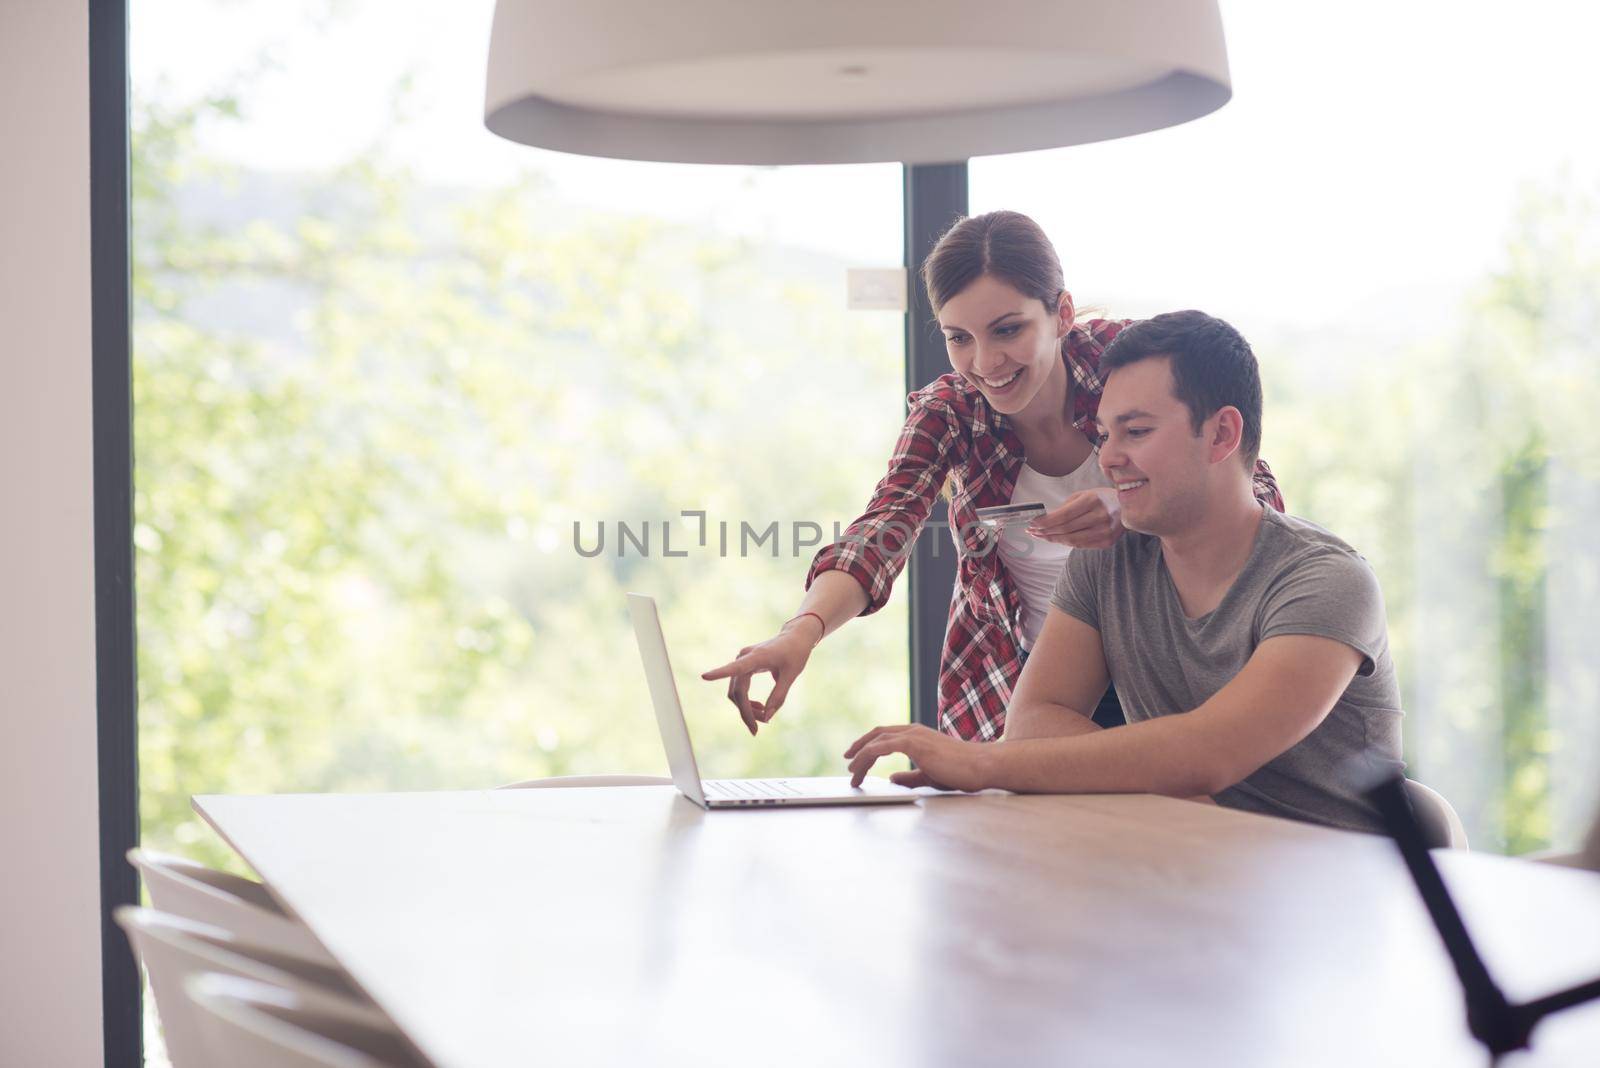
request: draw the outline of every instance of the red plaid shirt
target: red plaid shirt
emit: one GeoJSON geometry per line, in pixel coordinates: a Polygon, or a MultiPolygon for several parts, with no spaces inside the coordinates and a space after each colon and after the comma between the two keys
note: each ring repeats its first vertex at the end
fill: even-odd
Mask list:
{"type": "MultiPolygon", "coordinates": [[[[864,615],[881,609],[948,477],[952,487],[948,521],[960,556],[944,642],[938,686],[937,722],[941,731],[963,739],[994,740],[1003,734],[1006,708],[1021,671],[1021,596],[997,552],[987,550],[975,509],[1009,503],[1024,460],[1022,444],[1007,416],[992,411],[982,393],[959,375],[951,372],[908,397],[909,413],[884,477],[877,485],[865,511],[838,540],[816,554],[806,578],[807,589],[821,571],[842,570],[857,580],[870,596],[864,615]]],[[[1073,382],[1074,426],[1092,441],[1098,439],[1094,422],[1103,385],[1097,369],[1103,349],[1131,320],[1094,320],[1075,325],[1063,341],[1062,354],[1073,382]]],[[[1254,476],[1256,496],[1281,511],[1284,505],[1269,467],[1259,460],[1254,476]]]]}

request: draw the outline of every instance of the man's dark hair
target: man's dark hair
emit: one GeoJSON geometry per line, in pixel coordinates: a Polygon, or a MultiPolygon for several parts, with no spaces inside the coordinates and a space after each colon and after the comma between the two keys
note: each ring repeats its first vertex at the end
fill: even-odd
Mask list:
{"type": "Polygon", "coordinates": [[[1237,408],[1243,416],[1241,454],[1252,467],[1260,452],[1263,398],[1257,362],[1249,345],[1234,327],[1222,320],[1194,309],[1161,314],[1132,324],[1119,333],[1100,358],[1099,371],[1103,378],[1117,369],[1150,358],[1169,358],[1175,395],[1190,411],[1193,433],[1199,434],[1205,420],[1227,405],[1237,408]]]}

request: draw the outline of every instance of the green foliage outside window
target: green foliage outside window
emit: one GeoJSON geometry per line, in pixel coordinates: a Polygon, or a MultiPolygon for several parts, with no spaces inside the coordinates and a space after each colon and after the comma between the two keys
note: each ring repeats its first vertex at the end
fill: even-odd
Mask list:
{"type": "MultiPolygon", "coordinates": [[[[142,818],[146,842],[235,864],[188,808],[192,793],[473,788],[566,773],[665,772],[622,596],[630,588],[657,594],[684,680],[775,629],[798,601],[811,548],[794,549],[794,522],[847,523],[880,473],[904,407],[899,319],[842,312],[836,264],[816,257],[793,263],[755,246],[641,218],[579,212],[553,200],[538,179],[487,194],[432,191],[367,159],[295,183],[237,172],[196,152],[197,130],[240,114],[236,100],[220,96],[180,110],[139,112],[134,142],[136,507],[142,818]],[[619,522],[654,530],[649,551],[617,553],[619,522]],[[740,523],[763,532],[776,521],[781,537],[739,552],[740,523]],[[682,510],[705,510],[711,531],[705,550],[682,510]],[[592,548],[603,523],[607,551],[587,559],[575,547],[592,548]],[[671,520],[674,553],[666,558],[659,524],[671,520]],[[720,556],[720,524],[732,525],[730,556],[720,556]]],[[[907,719],[905,613],[899,598],[876,618],[829,641],[777,722],[752,742],[720,687],[698,684],[684,692],[708,774],[838,774],[845,745],[870,725],[907,719]]]]}

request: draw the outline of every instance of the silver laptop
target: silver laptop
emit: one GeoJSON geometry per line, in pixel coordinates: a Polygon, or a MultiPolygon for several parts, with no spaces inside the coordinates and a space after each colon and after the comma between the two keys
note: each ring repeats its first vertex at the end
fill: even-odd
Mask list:
{"type": "Polygon", "coordinates": [[[683,795],[706,809],[757,806],[906,803],[918,800],[915,791],[870,776],[857,788],[851,788],[849,777],[774,779],[701,780],[653,598],[629,592],[629,609],[651,696],[674,783],[683,795]]]}

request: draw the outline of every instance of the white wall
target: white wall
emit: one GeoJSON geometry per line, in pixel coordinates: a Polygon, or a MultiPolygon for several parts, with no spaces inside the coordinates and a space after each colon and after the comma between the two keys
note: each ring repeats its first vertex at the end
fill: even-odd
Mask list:
{"type": "Polygon", "coordinates": [[[74,1067],[102,1064],[93,575],[87,2],[0,0],[0,1064],[74,1067]]]}

